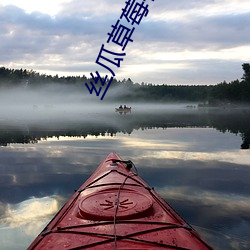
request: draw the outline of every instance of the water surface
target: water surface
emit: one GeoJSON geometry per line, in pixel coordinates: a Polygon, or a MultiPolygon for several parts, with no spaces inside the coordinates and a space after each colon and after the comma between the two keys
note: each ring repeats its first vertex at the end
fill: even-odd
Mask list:
{"type": "Polygon", "coordinates": [[[135,106],[131,113],[125,115],[113,112],[109,107],[105,113],[99,111],[89,112],[83,112],[71,110],[58,110],[54,113],[53,108],[45,107],[32,107],[29,111],[35,116],[29,117],[4,117],[0,122],[0,181],[0,235],[1,249],[25,249],[78,187],[87,179],[109,152],[115,151],[125,159],[131,159],[137,167],[140,176],[151,186],[193,226],[216,249],[250,249],[250,165],[250,150],[241,148],[249,148],[249,110],[200,110],[196,109],[188,110],[184,107],[178,107],[160,106],[152,110],[144,106],[135,106]]]}

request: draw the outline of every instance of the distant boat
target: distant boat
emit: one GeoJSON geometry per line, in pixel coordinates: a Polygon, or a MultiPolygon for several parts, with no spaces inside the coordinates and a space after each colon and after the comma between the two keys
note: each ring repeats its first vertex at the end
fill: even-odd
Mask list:
{"type": "Polygon", "coordinates": [[[122,114],[122,112],[126,113],[131,112],[132,107],[131,109],[131,107],[127,107],[123,108],[124,107],[121,108],[120,106],[119,108],[115,108],[116,113],[117,112],[121,112],[122,114]]]}

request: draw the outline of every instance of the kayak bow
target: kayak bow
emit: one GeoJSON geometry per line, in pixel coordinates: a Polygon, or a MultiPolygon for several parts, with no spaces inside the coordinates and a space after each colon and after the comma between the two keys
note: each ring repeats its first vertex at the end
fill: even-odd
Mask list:
{"type": "Polygon", "coordinates": [[[93,174],[76,192],[32,243],[28,249],[93,249],[121,249],[125,250],[140,249],[190,249],[194,250],[203,249],[212,249],[187,222],[177,214],[169,204],[168,204],[131,169],[135,166],[131,161],[125,161],[115,153],[110,153],[93,174]]]}

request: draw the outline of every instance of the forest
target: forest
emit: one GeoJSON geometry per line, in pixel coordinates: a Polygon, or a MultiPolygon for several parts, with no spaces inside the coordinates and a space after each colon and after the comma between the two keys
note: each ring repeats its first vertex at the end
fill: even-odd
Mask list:
{"type": "MultiPolygon", "coordinates": [[[[215,85],[170,85],[168,84],[156,85],[152,83],[134,83],[130,78],[121,80],[113,79],[105,97],[105,101],[127,101],[134,102],[138,101],[157,102],[175,102],[179,101],[188,102],[198,102],[202,106],[216,106],[232,104],[250,104],[250,63],[242,63],[243,75],[241,79],[232,80],[231,82],[224,81],[215,85]]],[[[93,81],[92,78],[88,78],[84,75],[80,76],[74,76],[60,77],[57,75],[54,76],[45,74],[41,74],[33,70],[19,69],[11,69],[3,67],[0,67],[0,88],[21,88],[34,89],[54,84],[60,85],[61,84],[69,86],[78,89],[84,93],[89,95],[89,91],[85,84],[93,81]]]]}

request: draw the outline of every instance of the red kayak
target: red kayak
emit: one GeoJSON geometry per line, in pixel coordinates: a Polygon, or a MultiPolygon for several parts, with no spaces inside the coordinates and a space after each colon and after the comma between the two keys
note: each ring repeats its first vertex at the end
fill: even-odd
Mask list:
{"type": "Polygon", "coordinates": [[[28,249],[101,249],[105,250],[110,249],[120,249],[125,250],[142,249],[140,250],[153,249],[212,249],[188,223],[182,218],[149,186],[138,176],[131,161],[125,161],[115,153],[110,153],[93,174],[75,193],[72,197],[38,236],[28,249]]]}

